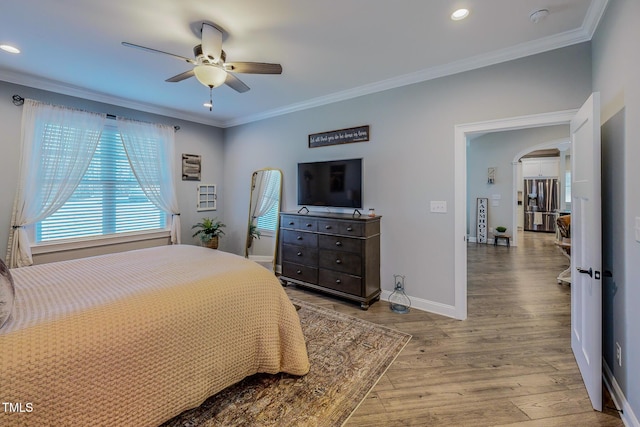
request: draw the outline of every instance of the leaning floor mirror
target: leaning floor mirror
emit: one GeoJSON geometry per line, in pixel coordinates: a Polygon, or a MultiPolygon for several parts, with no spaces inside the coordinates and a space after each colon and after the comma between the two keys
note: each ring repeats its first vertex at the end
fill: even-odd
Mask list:
{"type": "Polygon", "coordinates": [[[245,257],[253,260],[275,272],[276,258],[278,243],[278,233],[282,186],[282,172],[277,169],[266,168],[252,172],[248,223],[245,250],[245,257]]]}

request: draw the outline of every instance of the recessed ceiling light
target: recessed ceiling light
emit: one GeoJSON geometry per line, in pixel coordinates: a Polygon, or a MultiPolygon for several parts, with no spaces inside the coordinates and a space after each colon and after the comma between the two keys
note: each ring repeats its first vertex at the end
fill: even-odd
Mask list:
{"type": "Polygon", "coordinates": [[[530,17],[530,21],[535,24],[536,24],[545,19],[550,13],[548,9],[539,9],[532,12],[531,11],[530,17]]]}
{"type": "Polygon", "coordinates": [[[3,45],[0,45],[0,49],[1,49],[7,52],[16,54],[20,53],[20,50],[17,48],[13,46],[5,44],[1,44],[3,45]]]}
{"type": "Polygon", "coordinates": [[[465,18],[469,15],[469,10],[467,9],[462,8],[455,11],[451,14],[451,19],[455,21],[461,20],[465,18]]]}

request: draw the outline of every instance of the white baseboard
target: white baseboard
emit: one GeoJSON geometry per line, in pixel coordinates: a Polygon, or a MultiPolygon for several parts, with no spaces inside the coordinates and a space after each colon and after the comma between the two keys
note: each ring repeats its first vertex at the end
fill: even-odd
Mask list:
{"type": "MultiPolygon", "coordinates": [[[[448,305],[427,300],[415,297],[408,295],[411,302],[411,307],[420,310],[432,313],[441,315],[452,318],[456,319],[456,313],[455,306],[448,305]]],[[[381,294],[380,299],[387,302],[389,297],[392,293],[392,291],[382,290],[381,294]]]]}
{"type": "Polygon", "coordinates": [[[253,261],[260,263],[272,263],[273,261],[273,257],[271,256],[251,255],[249,255],[248,258],[253,261]]]}
{"type": "Polygon", "coordinates": [[[620,416],[626,427],[640,427],[640,423],[629,404],[623,392],[619,386],[609,367],[603,357],[602,363],[603,369],[603,378],[606,386],[609,391],[613,401],[617,408],[620,412],[620,416]]]}
{"type": "MultiPolygon", "coordinates": [[[[477,238],[474,236],[469,236],[468,235],[467,240],[469,243],[475,243],[477,242],[477,238]]],[[[493,245],[494,243],[494,239],[492,238],[488,238],[486,244],[489,245],[493,245]]],[[[507,245],[505,241],[503,240],[498,242],[498,246],[505,246],[507,245]]]]}

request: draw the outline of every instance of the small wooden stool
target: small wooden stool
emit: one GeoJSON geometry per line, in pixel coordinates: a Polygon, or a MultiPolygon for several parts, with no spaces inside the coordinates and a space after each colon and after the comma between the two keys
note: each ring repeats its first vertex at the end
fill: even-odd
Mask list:
{"type": "Polygon", "coordinates": [[[511,235],[507,234],[495,234],[494,237],[494,246],[497,246],[498,244],[499,239],[505,239],[506,241],[506,246],[509,247],[510,247],[510,243],[511,235]]]}

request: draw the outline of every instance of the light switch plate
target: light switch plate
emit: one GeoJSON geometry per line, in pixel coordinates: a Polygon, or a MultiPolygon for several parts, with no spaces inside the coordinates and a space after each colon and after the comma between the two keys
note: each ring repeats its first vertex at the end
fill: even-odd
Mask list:
{"type": "Polygon", "coordinates": [[[430,201],[430,212],[433,213],[446,213],[447,211],[447,202],[445,201],[430,201]]]}
{"type": "Polygon", "coordinates": [[[640,243],[640,217],[636,217],[635,220],[635,240],[640,243]]]}

